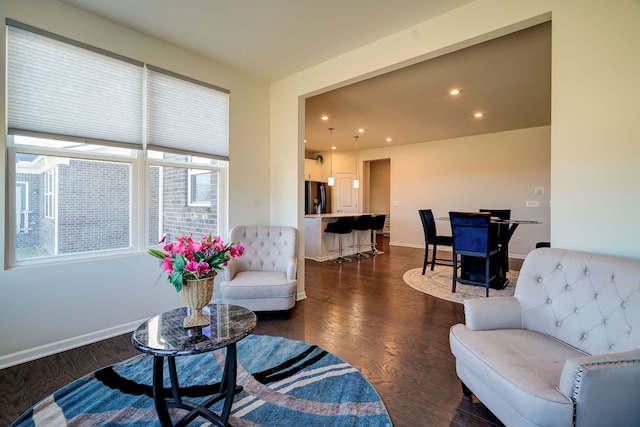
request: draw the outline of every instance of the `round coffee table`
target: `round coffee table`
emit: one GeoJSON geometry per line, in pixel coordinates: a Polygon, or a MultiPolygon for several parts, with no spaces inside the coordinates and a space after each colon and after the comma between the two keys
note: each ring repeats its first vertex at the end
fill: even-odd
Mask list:
{"type": "Polygon", "coordinates": [[[187,329],[183,328],[183,320],[187,315],[187,308],[181,308],[165,312],[146,321],[135,330],[132,336],[132,343],[139,350],[154,356],[153,369],[153,396],[159,419],[163,427],[184,426],[200,415],[217,426],[227,426],[234,395],[242,389],[236,386],[237,365],[236,350],[236,343],[248,335],[255,328],[257,321],[255,313],[243,307],[224,304],[210,304],[203,309],[203,314],[210,316],[210,325],[187,329]],[[216,350],[226,348],[226,358],[218,393],[214,394],[203,403],[199,404],[182,399],[179,384],[175,361],[175,356],[187,356],[216,350]],[[164,382],[164,361],[166,357],[171,387],[171,397],[163,396],[164,382]],[[168,408],[181,408],[190,411],[174,425],[169,413],[168,408]],[[208,408],[220,400],[225,401],[220,416],[208,408]]]}

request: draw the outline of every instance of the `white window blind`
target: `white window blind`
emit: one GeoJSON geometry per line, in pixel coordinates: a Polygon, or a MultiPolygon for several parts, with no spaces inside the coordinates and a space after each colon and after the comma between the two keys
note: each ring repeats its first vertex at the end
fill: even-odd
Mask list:
{"type": "Polygon", "coordinates": [[[76,42],[18,23],[8,21],[8,126],[10,134],[31,135],[70,140],[87,140],[100,143],[142,146],[143,94],[143,65],[94,48],[88,48],[76,42]]]}
{"type": "Polygon", "coordinates": [[[228,161],[229,153],[229,95],[227,90],[202,83],[147,65],[147,149],[197,154],[228,161]]]}

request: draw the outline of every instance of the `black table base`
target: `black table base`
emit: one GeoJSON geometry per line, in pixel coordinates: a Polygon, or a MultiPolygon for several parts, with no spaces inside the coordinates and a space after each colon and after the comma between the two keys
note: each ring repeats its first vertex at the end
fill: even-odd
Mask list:
{"type": "MultiPolygon", "coordinates": [[[[484,282],[486,273],[485,260],[482,258],[463,256],[461,259],[461,269],[460,278],[466,280],[477,282],[484,282]]],[[[497,258],[490,261],[490,275],[493,276],[495,275],[494,279],[490,281],[490,288],[499,290],[504,288],[509,284],[509,280],[506,277],[506,273],[501,259],[497,258]]],[[[484,286],[479,284],[478,284],[478,286],[484,286]]]]}
{"type": "Polygon", "coordinates": [[[231,343],[226,348],[226,355],[222,378],[218,393],[213,395],[203,403],[199,404],[182,399],[180,395],[179,384],[175,361],[175,356],[154,356],[153,371],[153,391],[154,401],[161,425],[165,427],[184,427],[197,417],[201,416],[217,426],[222,427],[230,426],[228,421],[235,394],[242,390],[242,387],[236,386],[237,365],[236,350],[236,343],[231,343]],[[164,396],[164,361],[166,357],[171,385],[172,397],[168,398],[164,396]],[[168,408],[179,408],[191,411],[174,424],[169,414],[168,408]],[[223,410],[219,415],[209,409],[209,407],[220,400],[224,400],[223,410]]]}

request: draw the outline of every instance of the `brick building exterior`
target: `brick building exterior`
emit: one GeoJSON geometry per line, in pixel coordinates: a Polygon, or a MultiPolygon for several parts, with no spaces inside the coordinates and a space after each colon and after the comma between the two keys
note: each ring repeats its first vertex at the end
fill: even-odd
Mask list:
{"type": "MultiPolygon", "coordinates": [[[[131,189],[132,172],[130,164],[79,159],[63,159],[52,166],[56,178],[54,187],[55,209],[51,218],[46,217],[44,207],[47,202],[45,192],[46,170],[34,170],[33,174],[25,173],[24,165],[16,176],[17,186],[24,182],[28,188],[28,228],[16,230],[16,250],[18,259],[33,256],[79,253],[130,247],[132,200],[131,189]]],[[[189,168],[150,166],[149,171],[148,245],[155,245],[161,235],[166,234],[168,239],[173,240],[180,233],[192,234],[198,239],[210,233],[217,234],[217,216],[219,172],[213,171],[206,173],[210,180],[210,206],[189,204],[189,168]]]]}

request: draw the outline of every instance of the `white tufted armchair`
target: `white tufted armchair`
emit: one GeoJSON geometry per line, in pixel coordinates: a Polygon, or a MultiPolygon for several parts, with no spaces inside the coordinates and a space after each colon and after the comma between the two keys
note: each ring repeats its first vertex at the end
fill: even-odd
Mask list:
{"type": "Polygon", "coordinates": [[[220,284],[220,295],[222,303],[242,306],[254,311],[287,311],[295,306],[297,286],[297,267],[298,245],[297,229],[292,227],[268,226],[238,226],[231,229],[229,240],[243,245],[245,249],[244,255],[230,260],[223,273],[223,280],[220,284]]]}
{"type": "Polygon", "coordinates": [[[450,347],[456,359],[456,369],[466,395],[474,394],[507,426],[640,426],[640,261],[559,249],[543,248],[532,251],[524,261],[516,286],[514,297],[465,300],[465,323],[452,326],[450,333],[450,347]]]}

